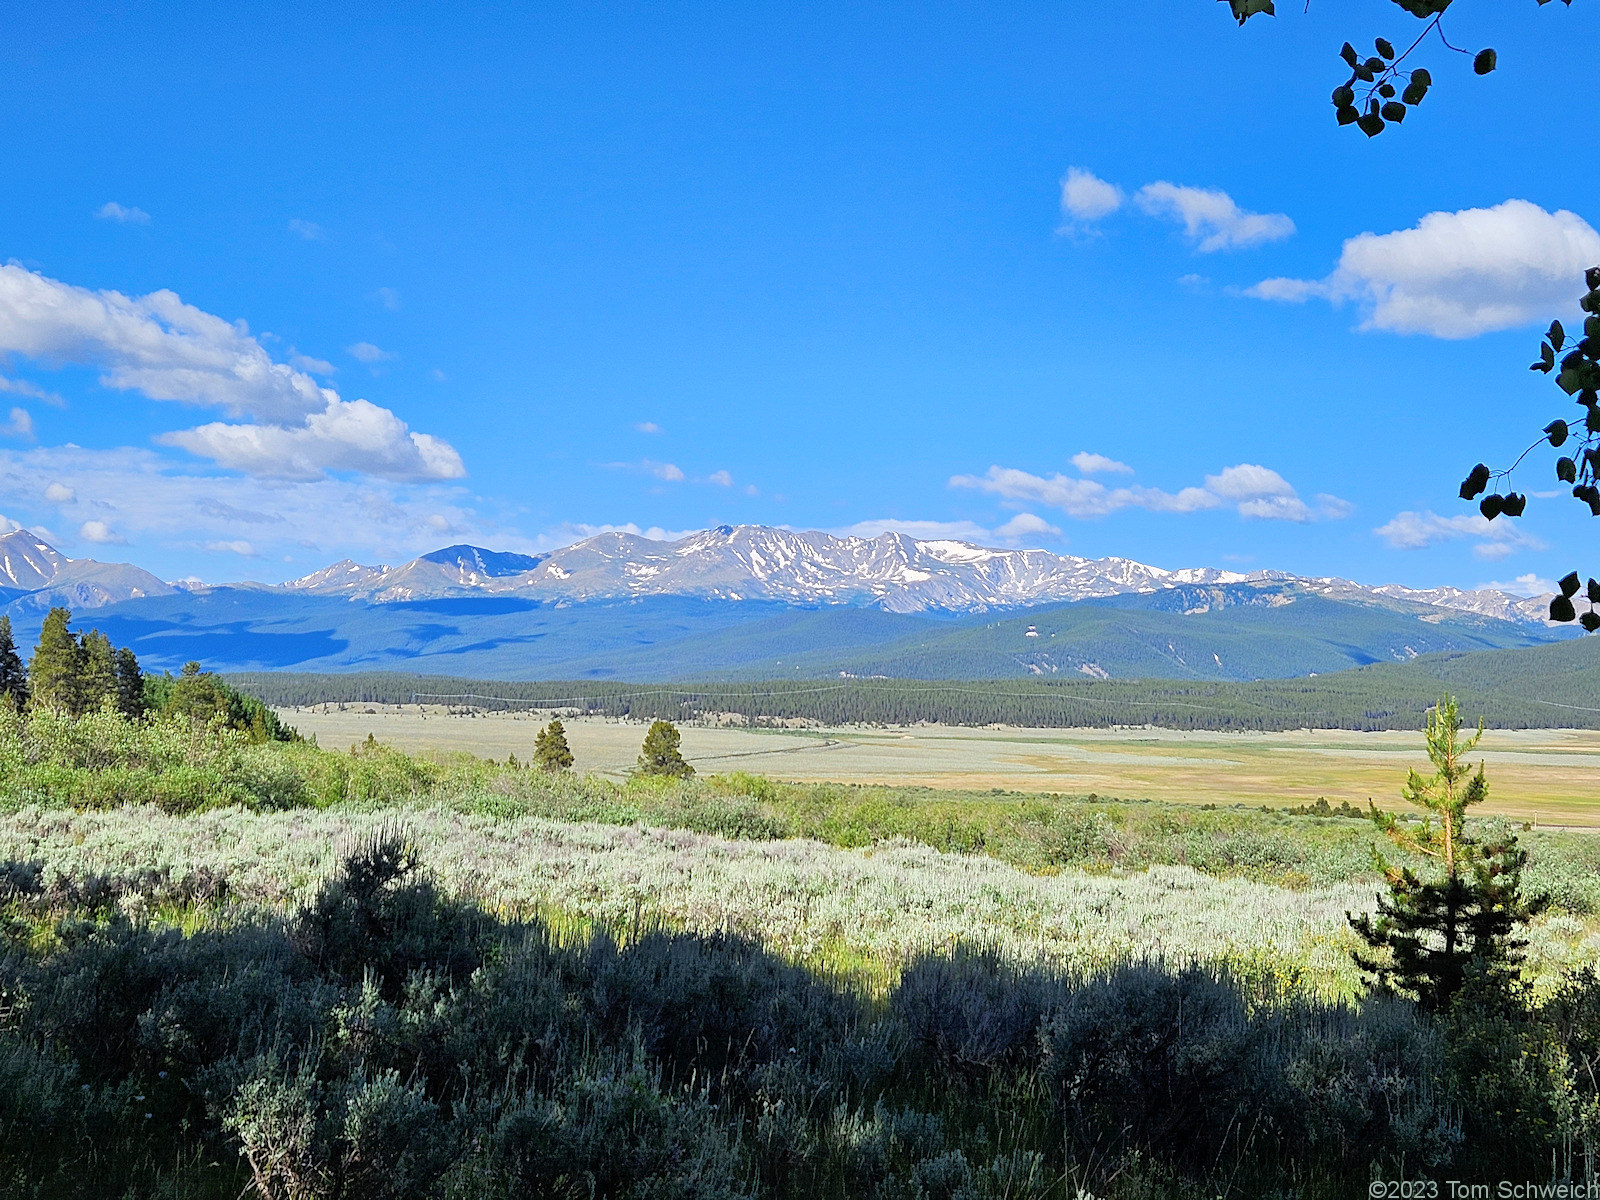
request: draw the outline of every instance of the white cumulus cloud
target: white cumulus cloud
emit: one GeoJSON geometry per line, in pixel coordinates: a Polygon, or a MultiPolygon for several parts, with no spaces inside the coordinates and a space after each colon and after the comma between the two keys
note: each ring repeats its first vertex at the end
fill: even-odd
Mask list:
{"type": "Polygon", "coordinates": [[[167,289],[134,299],[113,291],[93,291],[56,281],[14,264],[0,265],[0,354],[15,354],[53,364],[72,363],[101,367],[101,384],[117,390],[136,390],[156,400],[172,400],[271,419],[299,419],[326,406],[329,395],[308,376],[274,360],[248,330],[185,303],[167,289]]]}
{"type": "Polygon", "coordinates": [[[1059,538],[1062,532],[1060,528],[1051,524],[1037,515],[1021,511],[994,531],[1000,538],[1008,542],[1016,542],[1032,538],[1059,538]]]}
{"type": "Polygon", "coordinates": [[[45,488],[43,493],[45,500],[51,503],[63,505],[73,503],[76,498],[76,492],[71,488],[57,481],[51,481],[45,488]]]}
{"type": "Polygon", "coordinates": [[[1151,215],[1177,221],[1184,225],[1186,234],[1202,253],[1247,248],[1287,238],[1295,232],[1294,222],[1283,213],[1257,213],[1242,209],[1225,191],[1177,185],[1164,181],[1158,181],[1141,187],[1136,197],[1141,208],[1151,215]]]}
{"type": "Polygon", "coordinates": [[[1407,550],[1423,549],[1445,542],[1466,539],[1474,540],[1474,554],[1485,559],[1498,560],[1520,550],[1540,550],[1545,548],[1544,543],[1521,529],[1514,521],[1506,519],[1491,521],[1476,513],[1445,517],[1430,511],[1403,511],[1373,532],[1393,548],[1407,550]]]}
{"type": "Polygon", "coordinates": [[[733,487],[734,480],[730,472],[724,469],[711,473],[707,478],[707,482],[725,487],[733,487]]]}
{"type": "Polygon", "coordinates": [[[1458,340],[1543,321],[1570,305],[1583,290],[1582,272],[1600,261],[1600,234],[1578,215],[1562,209],[1551,213],[1525,200],[1511,199],[1493,207],[1429,213],[1412,228],[1384,234],[1364,233],[1345,242],[1336,269],[1323,280],[1280,278],[1264,280],[1245,293],[1261,299],[1295,303],[1318,297],[1337,303],[1355,303],[1362,312],[1361,328],[1458,340]]]}
{"type": "Polygon", "coordinates": [[[297,480],[317,479],[331,471],[355,471],[395,481],[454,479],[466,475],[459,454],[445,442],[430,435],[413,432],[393,412],[364,400],[334,401],[296,426],[215,422],[192,429],[158,435],[157,441],[215,461],[223,466],[264,477],[297,480]]]}
{"type": "Polygon", "coordinates": [[[1120,188],[1081,168],[1071,167],[1061,181],[1061,207],[1063,214],[1081,221],[1093,221],[1115,212],[1123,203],[1123,194],[1120,188]]]}
{"type": "MultiPolygon", "coordinates": [[[[15,354],[53,365],[72,363],[99,367],[104,387],[138,391],[151,398],[219,408],[234,416],[254,419],[244,424],[215,423],[164,435],[158,440],[239,470],[280,478],[313,478],[327,471],[359,471],[397,480],[452,479],[465,474],[458,454],[445,442],[428,434],[412,433],[394,413],[364,400],[346,401],[295,366],[276,362],[243,322],[231,323],[185,303],[171,290],[134,298],[112,291],[93,291],[56,281],[13,264],[0,265],[0,355],[15,354]]],[[[305,365],[328,367],[314,359],[305,365]]]]}
{"type": "Polygon", "coordinates": [[[90,542],[100,544],[125,544],[125,539],[103,520],[90,520],[83,523],[79,530],[79,536],[90,542]]]}

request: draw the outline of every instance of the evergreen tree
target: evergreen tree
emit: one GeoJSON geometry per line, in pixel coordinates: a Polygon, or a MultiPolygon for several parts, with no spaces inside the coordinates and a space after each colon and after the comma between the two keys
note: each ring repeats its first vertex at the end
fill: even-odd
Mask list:
{"type": "Polygon", "coordinates": [[[1487,798],[1488,787],[1481,762],[1475,774],[1464,760],[1483,736],[1482,722],[1472,737],[1461,740],[1458,704],[1447,695],[1428,713],[1425,734],[1427,750],[1436,771],[1427,779],[1412,769],[1402,792],[1405,799],[1435,815],[1416,830],[1371,806],[1372,820],[1398,847],[1438,863],[1436,878],[1424,879],[1416,871],[1379,860],[1390,891],[1378,899],[1378,913],[1346,917],[1366,947],[1353,953],[1356,962],[1379,989],[1413,996],[1426,1011],[1445,1010],[1473,977],[1502,988],[1518,981],[1525,943],[1515,931],[1543,910],[1546,899],[1523,897],[1520,876],[1527,857],[1513,836],[1483,844],[1466,836],[1465,810],[1487,798]]]}
{"type": "Polygon", "coordinates": [[[534,757],[536,764],[545,771],[554,773],[570,769],[575,761],[565,736],[564,727],[559,719],[552,719],[549,724],[540,730],[536,738],[534,757]]]}
{"type": "Polygon", "coordinates": [[[39,640],[28,668],[31,704],[73,714],[79,707],[82,647],[68,628],[72,613],[67,608],[55,607],[50,610],[42,626],[39,640]]]}
{"type": "Polygon", "coordinates": [[[80,669],[78,695],[74,712],[81,714],[97,710],[109,699],[115,701],[119,699],[116,659],[116,654],[108,638],[97,629],[80,636],[80,669]]]}
{"type": "Polygon", "coordinates": [[[120,711],[130,719],[136,719],[145,713],[144,677],[136,656],[130,648],[124,647],[117,651],[115,658],[117,703],[120,711]]]}
{"type": "Polygon", "coordinates": [[[680,751],[680,734],[676,726],[666,720],[656,720],[647,732],[638,761],[638,773],[642,775],[688,778],[694,775],[694,768],[684,760],[680,751]]]}
{"type": "Polygon", "coordinates": [[[0,616],[0,696],[10,695],[12,704],[19,708],[26,706],[28,699],[28,685],[26,673],[16,648],[9,616],[0,616]]]}

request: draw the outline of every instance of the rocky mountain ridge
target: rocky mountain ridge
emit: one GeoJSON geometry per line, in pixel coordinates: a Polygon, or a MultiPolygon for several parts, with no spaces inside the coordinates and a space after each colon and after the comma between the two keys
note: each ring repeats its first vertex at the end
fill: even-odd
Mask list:
{"type": "Polygon", "coordinates": [[[363,565],[346,560],[284,585],[285,589],[378,602],[412,601],[455,595],[504,595],[576,602],[654,595],[683,595],[726,600],[776,600],[798,605],[855,604],[900,613],[936,611],[976,612],[1148,592],[1187,586],[1294,582],[1332,598],[1373,603],[1396,601],[1526,623],[1544,623],[1548,598],[1526,598],[1496,590],[1411,589],[1396,585],[1372,587],[1337,578],[1307,578],[1276,571],[1241,572],[1212,568],[1168,570],[1117,557],[1091,559],[1039,550],[991,548],[949,539],[918,539],[892,530],[876,538],[845,537],[760,526],[721,526],[669,542],[622,532],[605,533],[544,555],[500,554],[469,546],[449,547],[396,567],[363,565]]]}
{"type": "MultiPolygon", "coordinates": [[[[606,532],[548,554],[528,555],[455,544],[397,566],[360,564],[347,559],[282,585],[217,585],[385,603],[493,595],[570,604],[669,595],[724,601],[765,600],[803,607],[850,605],[897,613],[998,611],[1132,594],[1182,590],[1187,611],[1207,611],[1207,588],[1292,583],[1330,598],[1361,603],[1420,605],[1443,613],[1468,612],[1512,622],[1544,624],[1548,601],[1493,590],[1411,589],[1397,585],[1369,586],[1342,579],[1299,577],[1276,571],[1241,572],[1212,568],[1165,569],[1118,557],[1091,559],[1033,549],[996,549],[950,539],[920,539],[894,531],[870,538],[756,526],[721,526],[667,542],[624,532],[606,532]]],[[[169,584],[136,566],[67,558],[26,529],[0,536],[0,595],[33,608],[57,604],[88,609],[140,597],[213,590],[212,585],[169,584]]]]}

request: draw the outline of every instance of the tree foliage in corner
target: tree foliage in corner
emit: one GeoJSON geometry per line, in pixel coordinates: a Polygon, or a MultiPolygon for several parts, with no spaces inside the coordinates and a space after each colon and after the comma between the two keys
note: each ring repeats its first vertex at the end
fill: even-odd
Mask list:
{"type": "MultiPolygon", "coordinates": [[[[1556,449],[1573,447],[1555,462],[1555,476],[1592,515],[1600,518],[1600,265],[1585,272],[1583,337],[1571,345],[1561,321],[1553,321],[1531,370],[1554,376],[1556,384],[1584,410],[1580,420],[1556,419],[1544,427],[1540,437],[1507,468],[1495,472],[1482,462],[1475,465],[1460,487],[1460,498],[1475,501],[1486,520],[1522,517],[1528,496],[1510,489],[1511,474],[1534,449],[1546,444],[1556,449]],[[1488,492],[1489,486],[1503,483],[1503,490],[1488,492]]],[[[1351,75],[1331,93],[1338,124],[1354,124],[1370,137],[1404,120],[1409,109],[1421,103],[1433,81],[1426,68],[1403,69],[1402,64],[1431,34],[1449,50],[1472,56],[1474,73],[1487,76],[1499,65],[1496,50],[1487,47],[1475,53],[1450,44],[1442,23],[1454,0],[1392,0],[1399,7],[1427,24],[1402,53],[1387,38],[1375,38],[1373,56],[1364,57],[1347,41],[1338,52],[1351,75]]],[[[1563,577],[1548,610],[1551,622],[1579,622],[1587,633],[1600,630],[1600,581],[1591,575],[1585,583],[1576,570],[1563,577]],[[1589,606],[1580,616],[1576,608],[1580,600],[1589,606]]],[[[1226,0],[1240,26],[1255,15],[1276,16],[1273,0],[1226,0]]],[[[1535,0],[1541,8],[1552,0],[1535,0]]]]}
{"type": "Polygon", "coordinates": [[[1458,702],[1446,695],[1428,715],[1425,736],[1427,751],[1435,770],[1428,778],[1412,770],[1401,795],[1428,814],[1419,829],[1371,806],[1371,819],[1399,848],[1438,865],[1427,879],[1416,871],[1379,860],[1390,891],[1378,899],[1378,913],[1347,916],[1367,948],[1354,954],[1356,962],[1379,989],[1408,996],[1429,1012],[1446,1010],[1471,981],[1501,989],[1518,983],[1525,944],[1516,931],[1544,909],[1544,898],[1529,899],[1521,893],[1521,873],[1527,857],[1512,835],[1485,842],[1467,836],[1466,810],[1488,798],[1488,786],[1481,763],[1475,773],[1465,760],[1483,736],[1482,722],[1472,736],[1462,739],[1458,702]]]}
{"type": "MultiPolygon", "coordinates": [[[[1387,126],[1403,123],[1409,111],[1422,103],[1434,81],[1426,67],[1404,67],[1406,60],[1431,37],[1448,50],[1471,58],[1474,74],[1484,76],[1494,71],[1498,64],[1497,52],[1489,47],[1475,52],[1450,43],[1443,22],[1454,0],[1392,0],[1399,8],[1425,23],[1421,32],[1400,52],[1388,38],[1375,37],[1372,54],[1363,56],[1348,40],[1338,54],[1349,71],[1348,79],[1334,88],[1331,97],[1338,125],[1354,125],[1370,138],[1379,135],[1387,126]]],[[[1274,0],[1226,0],[1236,21],[1242,26],[1253,16],[1276,16],[1274,0]]],[[[1551,0],[1535,0],[1542,7],[1551,0]]],[[[1561,0],[1568,7],[1572,0],[1561,0]]]]}
{"type": "Polygon", "coordinates": [[[637,774],[648,776],[687,778],[694,775],[694,768],[683,759],[680,749],[680,733],[674,724],[664,720],[655,720],[647,732],[638,761],[637,774]]]}

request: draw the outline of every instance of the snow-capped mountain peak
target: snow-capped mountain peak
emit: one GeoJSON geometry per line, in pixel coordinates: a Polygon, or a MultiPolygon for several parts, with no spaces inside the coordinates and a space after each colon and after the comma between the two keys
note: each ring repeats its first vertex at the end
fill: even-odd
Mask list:
{"type": "Polygon", "coordinates": [[[1275,570],[1248,573],[1212,568],[1163,569],[1123,558],[1090,559],[1038,550],[986,547],[952,539],[919,539],[894,530],[873,538],[750,525],[722,525],[667,542],[622,532],[608,532],[542,556],[502,553],[455,545],[398,567],[364,566],[346,560],[286,585],[290,589],[379,601],[408,600],[444,595],[492,594],[575,601],[672,594],[731,600],[764,599],[802,605],[853,604],[900,612],[931,610],[983,611],[1191,586],[1297,583],[1335,598],[1384,602],[1401,601],[1515,621],[1543,621],[1545,603],[1503,593],[1446,588],[1418,591],[1394,585],[1373,588],[1338,579],[1301,579],[1275,570]]]}

